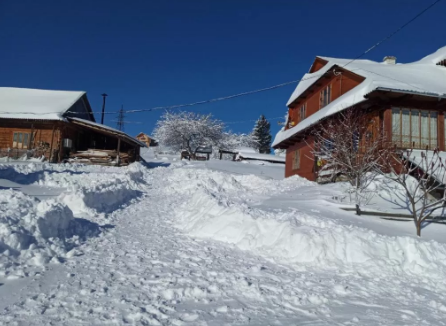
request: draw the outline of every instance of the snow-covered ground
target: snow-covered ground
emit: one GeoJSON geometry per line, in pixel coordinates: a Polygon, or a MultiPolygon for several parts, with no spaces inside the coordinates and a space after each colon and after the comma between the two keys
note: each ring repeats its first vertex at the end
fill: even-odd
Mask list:
{"type": "Polygon", "coordinates": [[[446,242],[444,225],[432,224],[423,230],[423,239],[416,238],[413,224],[355,215],[338,208],[346,205],[338,200],[344,196],[342,185],[319,186],[298,177],[283,180],[283,166],[224,161],[192,162],[179,161],[173,156],[155,156],[149,152],[145,157],[149,163],[120,168],[75,165],[21,164],[0,164],[0,312],[0,325],[355,325],[446,325],[446,242]]]}

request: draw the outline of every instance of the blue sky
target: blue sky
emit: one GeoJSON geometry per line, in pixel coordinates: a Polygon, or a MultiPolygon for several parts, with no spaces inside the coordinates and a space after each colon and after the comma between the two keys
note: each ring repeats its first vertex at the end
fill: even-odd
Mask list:
{"type": "MultiPolygon", "coordinates": [[[[346,0],[287,0],[224,0],[219,1],[197,0],[156,1],[48,0],[0,0],[0,86],[86,91],[94,111],[100,111],[102,103],[101,93],[108,92],[107,111],[118,111],[121,105],[126,109],[144,109],[193,102],[266,87],[300,78],[308,69],[316,55],[351,58],[358,55],[401,25],[434,0],[380,0],[368,1],[346,0]]],[[[424,15],[391,39],[367,55],[367,59],[380,60],[386,55],[395,55],[399,62],[409,62],[420,58],[446,45],[446,31],[444,23],[446,1],[442,1],[424,15]]],[[[285,104],[296,85],[291,85],[276,90],[217,103],[195,107],[190,110],[211,114],[225,122],[257,119],[261,113],[270,118],[284,116],[286,109],[285,104]]],[[[151,133],[161,111],[127,114],[127,121],[135,122],[126,125],[126,131],[134,135],[141,131],[151,133]]],[[[233,131],[248,132],[253,128],[253,121],[228,125],[233,131]]],[[[106,115],[106,124],[115,127],[116,115],[106,115]]],[[[278,131],[277,119],[271,122],[273,134],[278,131]]]]}

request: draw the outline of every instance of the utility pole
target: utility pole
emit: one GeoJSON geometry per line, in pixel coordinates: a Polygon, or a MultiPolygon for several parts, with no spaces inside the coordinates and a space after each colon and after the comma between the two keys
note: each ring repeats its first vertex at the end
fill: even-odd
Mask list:
{"type": "Polygon", "coordinates": [[[109,96],[105,93],[102,94],[103,100],[102,113],[101,120],[101,124],[104,124],[105,107],[106,101],[106,97],[109,96]]]}
{"type": "Polygon", "coordinates": [[[124,114],[123,105],[122,105],[120,110],[118,114],[117,125],[117,129],[121,131],[124,131],[124,126],[125,122],[124,121],[125,117],[124,114]]]}

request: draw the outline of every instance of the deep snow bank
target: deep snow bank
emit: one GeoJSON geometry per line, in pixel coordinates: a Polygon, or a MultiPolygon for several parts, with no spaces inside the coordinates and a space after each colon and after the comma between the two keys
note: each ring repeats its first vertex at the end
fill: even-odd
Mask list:
{"type": "Polygon", "coordinates": [[[66,164],[56,165],[43,163],[45,164],[22,164],[0,165],[0,178],[7,179],[22,184],[38,185],[44,187],[53,187],[65,189],[59,197],[58,201],[66,205],[76,214],[86,214],[90,216],[94,216],[101,213],[111,213],[123,205],[140,196],[145,183],[145,174],[148,170],[140,164],[136,163],[129,166],[120,168],[114,167],[89,166],[73,164],[66,164]]]}
{"type": "Polygon", "coordinates": [[[212,239],[233,244],[244,250],[250,250],[269,258],[302,266],[316,266],[336,268],[340,266],[379,273],[383,268],[394,274],[405,273],[429,276],[435,278],[441,278],[446,271],[446,245],[431,241],[424,241],[409,237],[393,237],[380,235],[368,229],[338,224],[335,220],[316,215],[311,212],[286,211],[274,212],[253,208],[250,204],[253,194],[276,194],[283,189],[299,191],[299,187],[316,186],[297,177],[281,181],[263,180],[254,176],[241,176],[225,175],[207,170],[185,171],[177,170],[169,175],[170,182],[177,184],[181,180],[185,187],[171,188],[184,196],[183,203],[177,211],[177,226],[193,236],[212,239]]]}
{"type": "Polygon", "coordinates": [[[27,272],[27,266],[36,265],[44,265],[51,261],[56,263],[62,259],[71,255],[76,251],[75,247],[79,244],[80,239],[99,234],[100,227],[96,222],[103,223],[106,219],[105,213],[111,213],[141,195],[146,183],[145,180],[148,170],[139,164],[135,164],[125,168],[70,165],[29,164],[6,164],[0,166],[0,179],[6,179],[16,184],[41,186],[43,190],[47,187],[56,187],[62,191],[61,195],[48,199],[40,200],[13,189],[0,189],[0,277],[5,276],[10,278],[24,276],[27,272]]]}
{"type": "Polygon", "coordinates": [[[58,262],[58,257],[64,257],[69,248],[65,242],[65,238],[71,234],[70,228],[72,227],[74,222],[73,215],[70,209],[54,200],[50,200],[41,202],[18,191],[10,190],[2,190],[0,196],[0,276],[5,276],[12,277],[23,276],[23,271],[17,267],[21,264],[38,265],[42,265],[51,261],[58,262]],[[18,274],[13,272],[21,271],[18,274]]]}

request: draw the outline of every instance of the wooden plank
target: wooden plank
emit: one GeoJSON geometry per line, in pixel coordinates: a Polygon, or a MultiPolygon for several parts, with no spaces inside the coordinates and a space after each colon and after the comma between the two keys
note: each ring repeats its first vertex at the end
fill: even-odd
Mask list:
{"type": "MultiPolygon", "coordinates": [[[[360,210],[361,215],[377,216],[392,217],[400,218],[413,219],[413,216],[408,214],[404,214],[390,213],[380,212],[368,211],[360,210]]],[[[428,220],[446,220],[446,217],[440,216],[433,216],[427,219],[428,220]]],[[[347,211],[355,211],[356,213],[357,208],[347,207],[341,207],[342,210],[347,211]]]]}
{"type": "Polygon", "coordinates": [[[52,163],[53,155],[53,147],[54,139],[55,129],[55,125],[53,125],[52,133],[51,144],[50,142],[50,147],[49,162],[52,163]]]}
{"type": "Polygon", "coordinates": [[[121,158],[120,155],[121,139],[122,138],[118,138],[117,153],[118,151],[117,160],[117,164],[119,167],[121,158]]]}

